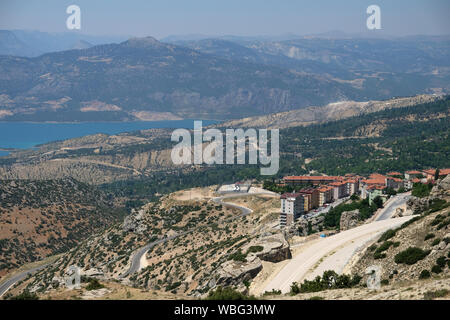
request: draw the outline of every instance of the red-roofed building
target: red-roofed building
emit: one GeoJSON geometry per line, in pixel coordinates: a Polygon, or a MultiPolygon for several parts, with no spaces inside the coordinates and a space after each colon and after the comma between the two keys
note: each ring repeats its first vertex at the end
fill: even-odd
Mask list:
{"type": "MultiPolygon", "coordinates": [[[[428,170],[423,170],[423,173],[425,177],[426,177],[428,181],[434,181],[434,180],[436,169],[426,169],[428,170]]],[[[447,168],[443,169],[439,169],[439,178],[441,179],[450,174],[450,168],[447,168]]]]}
{"type": "Polygon", "coordinates": [[[333,188],[329,186],[323,186],[317,189],[319,193],[319,207],[324,205],[326,203],[332,202],[333,198],[332,192],[333,194],[333,188]]]}
{"type": "Polygon", "coordinates": [[[308,198],[308,210],[309,210],[320,207],[319,206],[319,192],[317,189],[311,188],[300,189],[299,193],[307,196],[308,198]]]}
{"type": "Polygon", "coordinates": [[[332,188],[333,186],[333,200],[336,200],[342,198],[346,196],[346,183],[344,182],[334,182],[329,184],[332,188]]]}
{"type": "Polygon", "coordinates": [[[343,180],[343,178],[338,176],[285,176],[283,179],[284,183],[290,185],[312,184],[314,185],[327,184],[331,182],[343,180]]]}
{"type": "Polygon", "coordinates": [[[403,174],[399,172],[394,172],[396,171],[392,172],[386,173],[387,176],[403,176],[403,174]]]}
{"type": "Polygon", "coordinates": [[[351,179],[344,181],[346,185],[346,192],[345,190],[346,196],[350,196],[356,193],[359,189],[359,183],[358,179],[351,179]]]}
{"type": "Polygon", "coordinates": [[[405,178],[409,180],[411,180],[418,177],[423,175],[422,172],[416,170],[412,170],[410,171],[406,171],[405,174],[405,178]]]}
{"type": "Polygon", "coordinates": [[[402,187],[403,187],[403,180],[399,178],[387,177],[386,180],[386,187],[395,189],[396,190],[397,190],[402,187]]]}

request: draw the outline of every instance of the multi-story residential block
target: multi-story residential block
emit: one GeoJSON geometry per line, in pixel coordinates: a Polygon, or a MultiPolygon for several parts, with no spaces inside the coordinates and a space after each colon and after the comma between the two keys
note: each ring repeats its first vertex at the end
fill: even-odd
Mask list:
{"type": "Polygon", "coordinates": [[[396,190],[403,186],[403,180],[399,178],[387,177],[385,183],[386,187],[395,189],[396,190]]]}
{"type": "Polygon", "coordinates": [[[330,184],[330,188],[332,188],[331,192],[332,196],[332,200],[335,201],[339,199],[339,193],[340,195],[339,189],[340,189],[339,185],[336,185],[330,184]]]}
{"type": "Polygon", "coordinates": [[[383,175],[379,174],[374,173],[376,174],[371,174],[368,179],[362,179],[361,182],[361,189],[367,189],[365,190],[375,187],[386,187],[386,179],[388,179],[389,178],[383,175]]]}
{"type": "Polygon", "coordinates": [[[319,193],[319,207],[323,206],[326,203],[332,202],[333,196],[333,188],[328,186],[323,186],[317,189],[319,193]]]}
{"type": "MultiPolygon", "coordinates": [[[[423,174],[429,182],[430,181],[434,181],[436,170],[437,169],[426,169],[428,170],[423,170],[423,174]]],[[[439,169],[439,178],[441,179],[450,174],[450,169],[448,168],[444,168],[446,169],[439,169]]]]}
{"type": "Polygon", "coordinates": [[[311,196],[306,194],[302,194],[302,196],[304,200],[304,212],[306,212],[310,210],[311,206],[311,196]]]}
{"type": "Polygon", "coordinates": [[[372,205],[373,201],[376,197],[381,197],[384,203],[386,201],[386,197],[383,195],[383,191],[384,187],[374,186],[367,188],[368,194],[369,205],[372,205]]]}
{"type": "Polygon", "coordinates": [[[314,185],[327,184],[333,182],[342,180],[344,178],[337,176],[287,176],[283,178],[284,183],[288,185],[302,185],[309,184],[314,185]]]}
{"type": "Polygon", "coordinates": [[[309,205],[308,210],[309,210],[320,207],[319,206],[319,192],[317,189],[311,188],[304,188],[299,191],[299,193],[306,195],[308,197],[309,205]]]}
{"type": "Polygon", "coordinates": [[[408,190],[412,189],[413,185],[413,182],[410,180],[405,180],[404,179],[403,184],[404,189],[408,190]]]}
{"type": "Polygon", "coordinates": [[[280,222],[280,226],[284,227],[293,224],[301,215],[304,211],[304,198],[302,194],[298,193],[286,193],[281,196],[281,203],[280,222]]]}
{"type": "Polygon", "coordinates": [[[344,181],[345,183],[345,192],[346,196],[350,196],[358,192],[359,188],[359,183],[358,179],[351,179],[344,181]]]}
{"type": "Polygon", "coordinates": [[[331,185],[329,186],[333,187],[333,199],[336,200],[344,197],[347,195],[346,190],[346,183],[344,182],[334,182],[329,184],[331,185]]]}

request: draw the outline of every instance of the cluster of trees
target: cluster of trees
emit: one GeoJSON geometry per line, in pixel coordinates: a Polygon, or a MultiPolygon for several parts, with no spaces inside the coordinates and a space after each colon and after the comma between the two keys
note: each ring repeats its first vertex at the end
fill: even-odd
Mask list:
{"type": "MultiPolygon", "coordinates": [[[[311,126],[287,128],[280,131],[280,169],[272,178],[280,178],[286,175],[302,175],[312,170],[331,175],[342,175],[348,173],[368,174],[375,172],[400,171],[433,167],[450,167],[450,142],[448,135],[450,131],[450,124],[447,118],[437,118],[433,116],[439,113],[446,113],[450,106],[450,97],[435,102],[408,107],[391,109],[369,114],[311,126]],[[377,136],[355,138],[363,129],[383,122],[383,127],[377,136]],[[305,158],[314,159],[304,167],[305,158]],[[425,121],[408,120],[415,117],[425,121]],[[346,139],[328,139],[342,136],[346,139]]],[[[132,200],[152,201],[157,200],[156,193],[163,194],[187,188],[251,179],[263,181],[267,189],[277,192],[293,191],[291,187],[280,187],[260,174],[260,165],[211,165],[181,170],[174,170],[170,172],[156,172],[150,177],[134,180],[116,182],[101,186],[106,190],[126,197],[132,200]]],[[[141,146],[136,150],[132,147],[121,151],[130,153],[145,150],[151,147],[168,147],[164,144],[158,145],[153,141],[152,144],[141,146]]]]}
{"type": "Polygon", "coordinates": [[[382,207],[383,203],[381,197],[376,197],[370,206],[368,199],[359,200],[355,200],[350,203],[343,203],[329,210],[325,215],[324,222],[324,226],[328,228],[340,228],[340,219],[343,212],[359,209],[359,217],[361,220],[365,220],[372,216],[377,209],[382,207]]]}
{"type": "Polygon", "coordinates": [[[255,300],[257,299],[253,296],[248,296],[241,293],[230,287],[224,287],[220,286],[216,289],[209,292],[207,297],[206,300],[255,300]]]}
{"type": "Polygon", "coordinates": [[[294,189],[294,187],[290,185],[280,186],[276,184],[273,180],[265,180],[263,184],[263,188],[274,192],[281,193],[292,192],[294,189]]]}
{"type": "Polygon", "coordinates": [[[292,296],[301,293],[316,292],[331,289],[351,288],[359,285],[362,278],[361,276],[357,275],[352,276],[344,274],[340,275],[332,270],[328,270],[323,273],[322,277],[318,276],[313,280],[306,280],[300,285],[296,282],[292,283],[290,292],[292,296]]]}
{"type": "Polygon", "coordinates": [[[431,116],[438,113],[447,113],[450,106],[450,98],[447,98],[436,102],[401,108],[391,109],[369,114],[331,122],[303,127],[295,127],[280,131],[281,141],[281,154],[297,154],[301,152],[303,158],[310,158],[314,160],[306,165],[307,169],[334,175],[340,175],[352,172],[363,174],[375,172],[402,171],[409,169],[421,169],[431,167],[449,167],[450,147],[448,136],[450,129],[448,118],[435,118],[431,116]],[[366,127],[376,126],[383,122],[383,128],[378,136],[353,138],[366,127]],[[427,119],[427,121],[411,121],[412,116],[421,119],[427,119]],[[330,137],[345,137],[345,139],[335,140],[330,137]]]}
{"type": "Polygon", "coordinates": [[[413,185],[412,194],[413,196],[421,198],[429,195],[431,190],[433,186],[432,184],[426,184],[418,183],[414,183],[413,185]]]}

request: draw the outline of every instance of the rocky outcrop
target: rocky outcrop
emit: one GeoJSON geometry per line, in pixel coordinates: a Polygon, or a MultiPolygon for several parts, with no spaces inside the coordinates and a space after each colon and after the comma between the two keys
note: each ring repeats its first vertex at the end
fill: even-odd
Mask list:
{"type": "Polygon", "coordinates": [[[294,224],[289,228],[287,232],[289,236],[295,236],[293,235],[302,236],[306,236],[308,235],[308,231],[310,227],[315,232],[320,231],[322,226],[323,226],[324,216],[320,215],[322,216],[318,216],[307,219],[305,219],[302,217],[297,220],[295,224],[294,224]]]}
{"type": "Polygon", "coordinates": [[[391,218],[395,218],[402,217],[411,213],[412,212],[408,210],[407,212],[402,208],[397,208],[395,212],[392,216],[391,218]]]}
{"type": "Polygon", "coordinates": [[[128,232],[133,232],[139,234],[143,234],[147,229],[147,225],[144,223],[143,218],[145,211],[146,210],[142,209],[138,211],[133,210],[131,214],[124,219],[123,226],[123,231],[128,232]]]}
{"type": "Polygon", "coordinates": [[[260,259],[254,254],[249,254],[247,257],[245,262],[231,260],[224,263],[217,272],[214,283],[209,283],[209,287],[222,286],[240,286],[244,281],[248,281],[254,278],[262,269],[262,264],[260,259]]]}
{"type": "Polygon", "coordinates": [[[448,200],[450,196],[450,174],[442,180],[439,180],[430,192],[429,196],[421,198],[416,197],[412,196],[407,202],[407,207],[414,213],[421,213],[429,208],[432,202],[436,199],[444,199],[448,200]]]}
{"type": "Polygon", "coordinates": [[[443,179],[438,181],[436,185],[433,187],[430,193],[430,197],[433,198],[446,198],[450,197],[450,174],[443,179]]]}
{"type": "Polygon", "coordinates": [[[264,236],[260,238],[256,241],[251,243],[248,247],[249,248],[252,246],[259,246],[263,248],[262,250],[256,253],[257,257],[262,260],[272,262],[279,262],[288,259],[292,257],[289,244],[286,240],[283,234],[279,233],[275,234],[269,234],[264,236]]]}
{"type": "Polygon", "coordinates": [[[359,221],[359,210],[357,209],[355,210],[342,212],[340,220],[340,230],[342,231],[347,230],[353,228],[357,226],[359,221]]]}
{"type": "Polygon", "coordinates": [[[429,205],[430,205],[432,200],[428,197],[420,198],[412,196],[408,200],[406,204],[407,204],[407,208],[409,209],[414,213],[420,213],[428,209],[429,205]]]}

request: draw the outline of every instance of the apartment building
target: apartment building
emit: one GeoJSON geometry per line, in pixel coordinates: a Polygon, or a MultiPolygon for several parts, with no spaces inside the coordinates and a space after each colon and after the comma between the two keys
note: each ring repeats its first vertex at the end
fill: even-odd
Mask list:
{"type": "Polygon", "coordinates": [[[281,203],[280,222],[280,226],[284,227],[293,224],[300,216],[300,215],[304,213],[304,198],[302,194],[298,193],[286,193],[281,196],[281,203]]]}
{"type": "Polygon", "coordinates": [[[304,188],[299,191],[300,194],[306,195],[309,201],[308,210],[314,209],[319,207],[319,192],[317,189],[313,188],[304,188]]]}
{"type": "Polygon", "coordinates": [[[410,171],[406,171],[405,173],[405,177],[407,180],[411,180],[415,178],[421,177],[423,175],[422,172],[416,170],[412,170],[410,171]]]}
{"type": "MultiPolygon", "coordinates": [[[[423,170],[423,174],[429,182],[430,181],[434,181],[436,170],[437,169],[426,169],[428,170],[423,170]]],[[[448,168],[444,168],[446,169],[440,169],[439,172],[439,177],[440,179],[443,178],[449,174],[450,174],[450,169],[448,168]]]]}
{"type": "Polygon", "coordinates": [[[323,206],[325,203],[329,203],[332,202],[333,198],[333,188],[329,186],[323,186],[317,189],[319,193],[319,207],[323,206]]]}
{"type": "Polygon", "coordinates": [[[347,195],[346,190],[346,183],[344,182],[334,182],[329,184],[332,188],[333,186],[333,200],[336,200],[344,197],[347,195]]]}
{"type": "Polygon", "coordinates": [[[283,178],[283,182],[288,185],[302,185],[309,184],[314,185],[327,184],[333,182],[342,180],[344,178],[337,176],[287,176],[283,178]]]}
{"type": "Polygon", "coordinates": [[[384,180],[386,181],[385,183],[386,187],[395,189],[396,190],[403,186],[403,180],[399,178],[388,177],[384,180]]]}
{"type": "Polygon", "coordinates": [[[345,183],[345,190],[346,196],[350,196],[358,192],[359,188],[359,180],[355,178],[356,179],[351,179],[344,181],[345,183]]]}
{"type": "Polygon", "coordinates": [[[383,189],[385,188],[378,186],[372,186],[367,189],[368,193],[369,206],[370,205],[372,205],[373,201],[376,197],[381,197],[383,204],[386,200],[386,198],[384,194],[383,193],[383,189]]]}

